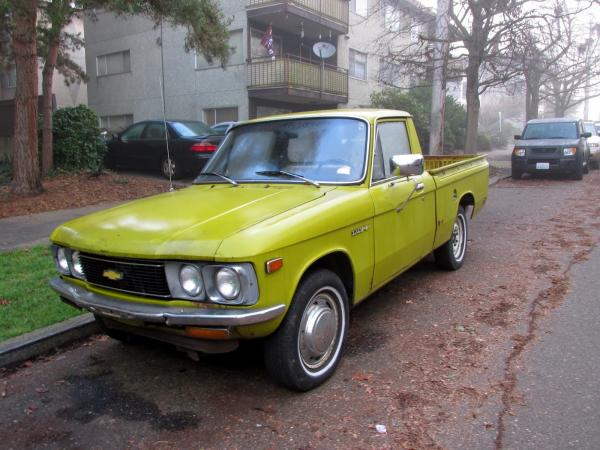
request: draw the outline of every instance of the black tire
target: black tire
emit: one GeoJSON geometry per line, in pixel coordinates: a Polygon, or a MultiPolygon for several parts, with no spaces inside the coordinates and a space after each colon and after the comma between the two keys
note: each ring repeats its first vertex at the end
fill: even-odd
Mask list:
{"type": "Polygon", "coordinates": [[[128,345],[134,345],[141,342],[142,338],[138,336],[128,333],[124,331],[111,328],[107,326],[103,318],[97,315],[94,315],[95,320],[102,332],[111,338],[121,342],[122,343],[128,345]]]}
{"type": "Polygon", "coordinates": [[[597,160],[593,160],[591,161],[590,162],[590,169],[598,170],[600,168],[600,164],[597,160]]]}
{"type": "Polygon", "coordinates": [[[511,169],[511,175],[512,179],[518,180],[521,179],[523,173],[517,170],[513,167],[511,169]]]}
{"type": "Polygon", "coordinates": [[[589,156],[586,161],[586,163],[584,167],[583,168],[583,174],[587,174],[589,173],[589,169],[590,163],[589,156]]]}
{"type": "Polygon", "coordinates": [[[325,269],[319,269],[310,273],[300,282],[286,316],[276,332],[267,338],[264,347],[265,364],[269,373],[276,382],[290,389],[301,391],[307,391],[323,383],[334,373],[340,360],[347,336],[349,315],[348,308],[348,297],[340,278],[334,273],[325,269]]]}
{"type": "MultiPolygon", "coordinates": [[[[173,179],[179,179],[183,174],[183,169],[179,163],[177,159],[171,156],[170,161],[171,159],[171,172],[172,170],[171,177],[173,179]]],[[[166,155],[161,161],[160,168],[163,176],[168,179],[169,177],[169,167],[168,158],[166,155]]]]}
{"type": "Polygon", "coordinates": [[[572,179],[577,180],[582,180],[583,178],[584,169],[583,168],[583,163],[580,165],[572,172],[571,177],[572,179]]]}
{"type": "Polygon", "coordinates": [[[466,256],[468,237],[468,219],[463,206],[459,206],[456,218],[453,227],[453,231],[450,239],[444,244],[434,251],[435,260],[438,267],[447,270],[458,270],[463,264],[466,256]]]}

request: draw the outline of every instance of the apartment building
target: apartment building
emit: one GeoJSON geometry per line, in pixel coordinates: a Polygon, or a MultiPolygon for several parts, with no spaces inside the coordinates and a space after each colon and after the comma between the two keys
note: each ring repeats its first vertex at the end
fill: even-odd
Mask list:
{"type": "MultiPolygon", "coordinates": [[[[218,61],[209,64],[202,55],[184,52],[185,29],[164,25],[162,32],[166,115],[170,118],[202,120],[210,124],[222,121],[241,120],[284,112],[345,107],[369,106],[371,92],[390,84],[406,84],[411,76],[385,58],[393,49],[386,42],[399,46],[418,38],[419,33],[431,33],[433,14],[413,0],[310,0],[228,0],[219,3],[225,15],[231,18],[229,42],[234,51],[226,67],[222,68],[218,61]],[[327,41],[335,50],[334,54],[321,60],[313,51],[313,44],[327,41]],[[270,26],[273,34],[272,57],[261,42],[270,26]]],[[[86,56],[89,106],[99,114],[102,127],[116,131],[135,121],[162,117],[160,27],[142,17],[117,17],[111,14],[98,12],[95,19],[85,18],[86,56]]]]}

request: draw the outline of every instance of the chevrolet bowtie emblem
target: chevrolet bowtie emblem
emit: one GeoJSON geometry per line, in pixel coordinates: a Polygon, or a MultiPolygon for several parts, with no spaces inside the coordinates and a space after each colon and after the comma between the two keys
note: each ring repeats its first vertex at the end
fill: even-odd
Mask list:
{"type": "Polygon", "coordinates": [[[112,269],[107,269],[103,271],[102,276],[112,281],[118,281],[123,279],[123,273],[117,271],[112,269]]]}

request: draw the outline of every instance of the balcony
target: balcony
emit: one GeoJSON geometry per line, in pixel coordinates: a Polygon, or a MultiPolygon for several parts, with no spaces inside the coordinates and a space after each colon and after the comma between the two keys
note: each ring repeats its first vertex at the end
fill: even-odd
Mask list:
{"type": "Polygon", "coordinates": [[[282,20],[286,20],[291,16],[295,25],[301,21],[305,21],[305,26],[310,27],[311,21],[315,28],[322,27],[326,29],[331,30],[337,34],[345,34],[348,32],[349,16],[349,0],[247,0],[247,16],[266,24],[270,22],[275,23],[282,23],[282,20]]]}
{"type": "Polygon", "coordinates": [[[283,95],[287,101],[298,103],[306,103],[326,105],[334,105],[340,103],[346,103],[348,99],[348,74],[345,69],[324,65],[316,64],[291,55],[273,60],[265,59],[254,60],[248,63],[248,84],[249,96],[278,100],[282,100],[283,95]]]}

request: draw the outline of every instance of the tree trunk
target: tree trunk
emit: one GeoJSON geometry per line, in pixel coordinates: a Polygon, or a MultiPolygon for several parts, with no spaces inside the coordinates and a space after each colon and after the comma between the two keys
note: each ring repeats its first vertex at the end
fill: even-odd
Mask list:
{"type": "Polygon", "coordinates": [[[14,135],[12,155],[13,161],[13,178],[10,190],[15,194],[22,195],[36,194],[42,191],[41,176],[39,168],[38,142],[37,135],[38,89],[36,26],[38,0],[24,0],[15,14],[15,25],[13,37],[13,47],[15,60],[17,81],[14,102],[14,135]]]}
{"type": "Polygon", "coordinates": [[[539,78],[536,73],[532,75],[526,75],[526,121],[538,118],[539,114],[539,104],[540,100],[539,96],[540,86],[540,82],[539,78]]]}
{"type": "Polygon", "coordinates": [[[466,92],[467,114],[467,124],[465,149],[467,153],[473,153],[477,152],[478,144],[478,123],[480,107],[479,92],[479,66],[474,60],[473,62],[470,57],[467,69],[467,83],[466,92]]]}
{"type": "Polygon", "coordinates": [[[42,174],[45,175],[53,169],[53,145],[52,122],[53,109],[52,100],[53,88],[52,90],[53,77],[59,49],[59,39],[57,38],[50,42],[43,71],[42,87],[43,89],[43,113],[42,150],[42,174]]]}

